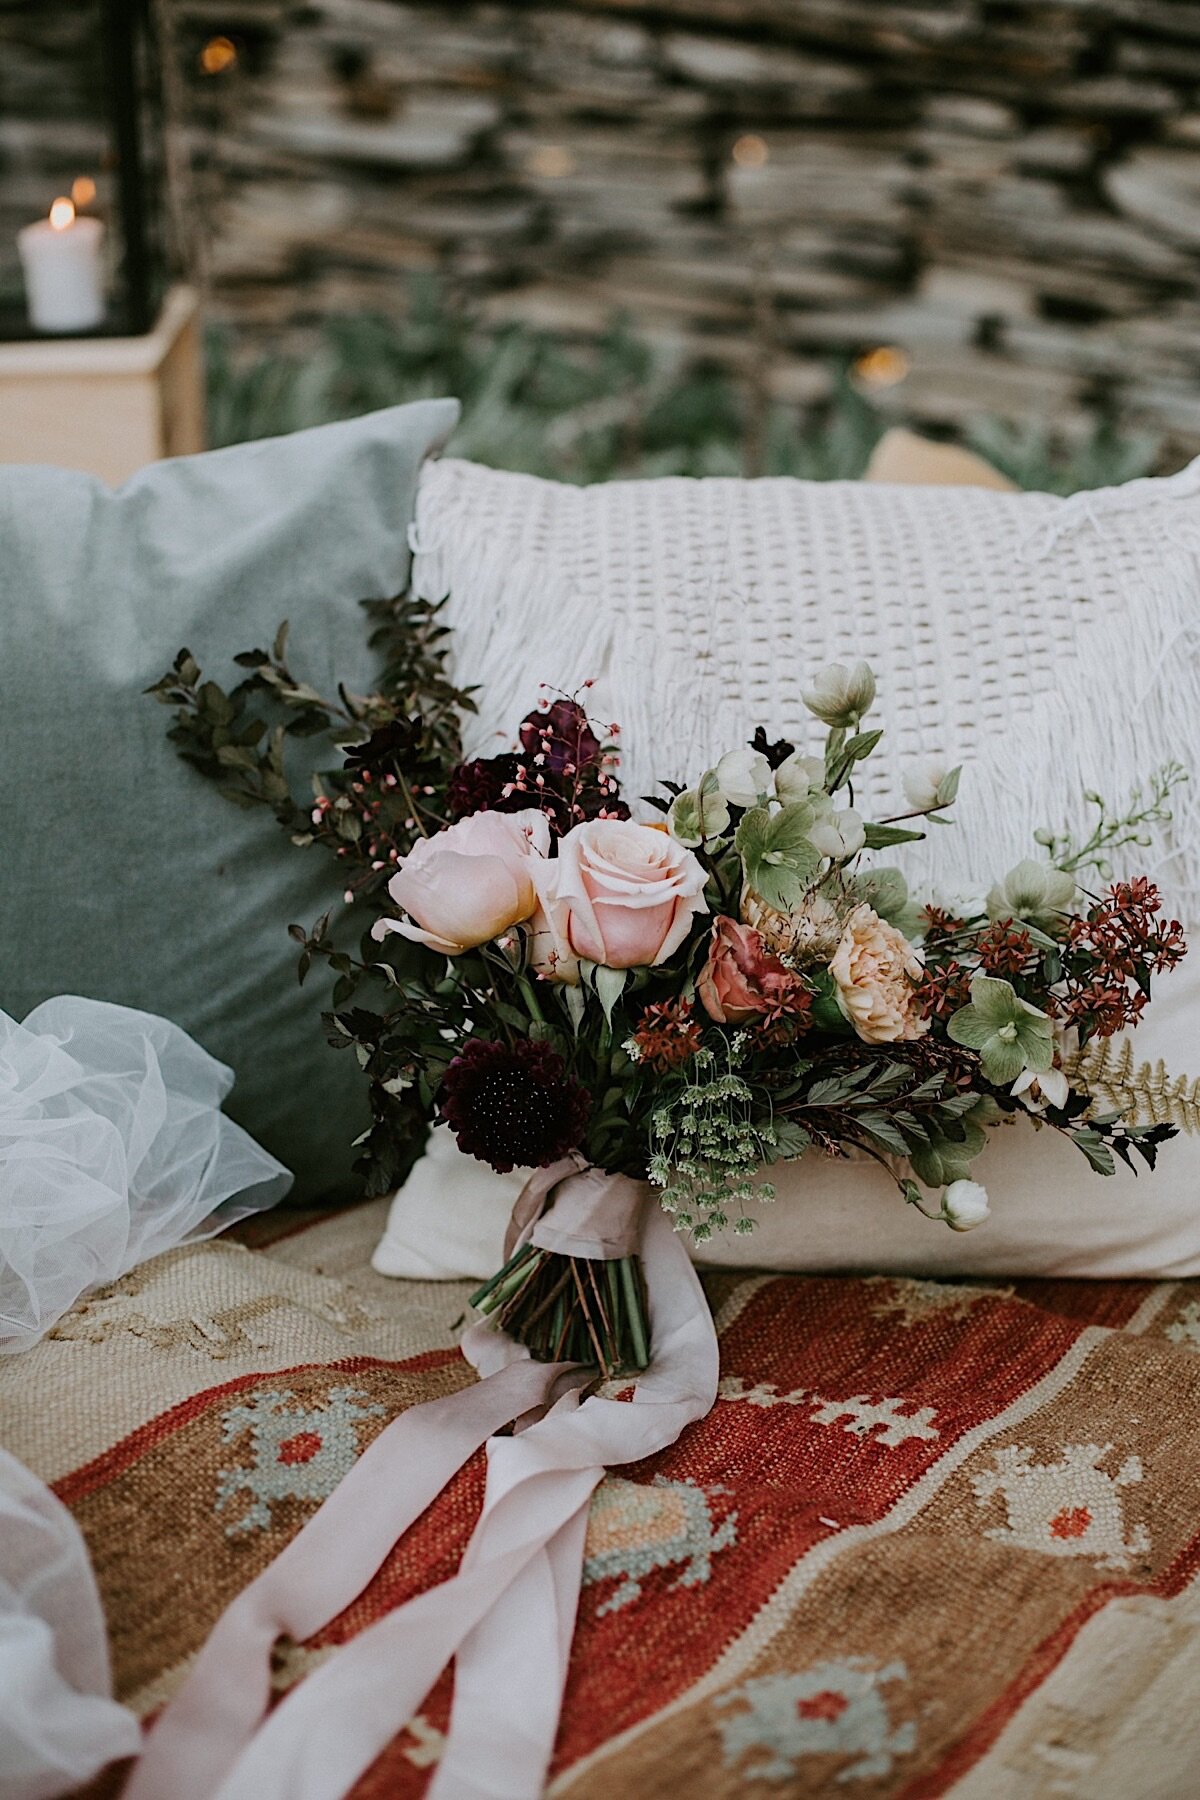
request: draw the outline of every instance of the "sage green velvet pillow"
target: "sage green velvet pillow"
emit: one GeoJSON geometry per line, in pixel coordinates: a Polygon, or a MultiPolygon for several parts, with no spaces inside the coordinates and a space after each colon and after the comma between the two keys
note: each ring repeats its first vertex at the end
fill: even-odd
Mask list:
{"type": "Polygon", "coordinates": [[[329,903],[328,859],[294,849],[267,813],[239,811],[177,757],[165,738],[171,715],[142,692],[186,645],[224,686],[234,678],[233,655],[268,642],[281,619],[291,620],[292,659],[321,688],[338,676],[365,683],[371,673],[359,600],[401,592],[409,572],[408,532],[420,466],[457,422],[455,401],[427,401],[288,436],[152,465],[115,492],[86,475],[44,467],[0,467],[0,760],[5,774],[0,833],[0,1007],[18,1019],[49,995],[75,993],[160,1013],[183,1027],[237,1074],[228,1111],[296,1173],[299,1199],[336,1198],[353,1191],[351,1142],[365,1122],[363,1086],[354,1058],[328,1049],[318,1016],[328,992],[317,972],[299,989],[289,922],[311,923],[329,903]]]}

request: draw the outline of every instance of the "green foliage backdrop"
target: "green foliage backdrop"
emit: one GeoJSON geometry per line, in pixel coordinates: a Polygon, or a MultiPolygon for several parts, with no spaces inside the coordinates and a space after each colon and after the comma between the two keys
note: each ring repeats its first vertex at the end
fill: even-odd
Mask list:
{"type": "MultiPolygon", "coordinates": [[[[856,479],[895,412],[883,413],[856,389],[845,366],[834,369],[829,399],[806,409],[767,398],[755,383],[650,342],[619,318],[595,343],[581,344],[516,324],[490,330],[449,300],[436,280],[413,278],[401,320],[370,313],[330,316],[316,330],[312,352],[241,356],[228,329],[214,328],[208,346],[210,442],[219,445],[285,432],[412,399],[454,394],[465,409],[450,452],[494,466],[583,483],[621,475],[791,475],[814,479],[856,479]]],[[[963,437],[1022,487],[1064,493],[1130,479],[1156,467],[1160,443],[1154,436],[1119,434],[1101,419],[1084,440],[1062,441],[1049,427],[980,418],[963,437]]]]}

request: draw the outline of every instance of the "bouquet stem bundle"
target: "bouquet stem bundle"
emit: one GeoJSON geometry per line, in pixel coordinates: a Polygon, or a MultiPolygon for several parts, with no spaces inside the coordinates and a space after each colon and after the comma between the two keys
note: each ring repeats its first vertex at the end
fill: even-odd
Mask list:
{"type": "Polygon", "coordinates": [[[636,1256],[601,1260],[546,1251],[527,1243],[514,1252],[502,1268],[471,1296],[471,1306],[527,1348],[536,1360],[577,1362],[598,1367],[604,1379],[643,1371],[649,1364],[648,1306],[640,1259],[636,1256]]]}

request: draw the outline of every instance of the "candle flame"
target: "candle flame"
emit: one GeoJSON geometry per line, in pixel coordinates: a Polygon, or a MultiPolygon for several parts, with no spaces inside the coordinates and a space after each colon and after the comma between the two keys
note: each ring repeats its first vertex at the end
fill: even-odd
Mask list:
{"type": "Polygon", "coordinates": [[[59,197],[54,200],[51,206],[49,214],[49,222],[52,229],[56,231],[62,231],[68,228],[73,222],[76,215],[75,206],[69,198],[59,197]]]}

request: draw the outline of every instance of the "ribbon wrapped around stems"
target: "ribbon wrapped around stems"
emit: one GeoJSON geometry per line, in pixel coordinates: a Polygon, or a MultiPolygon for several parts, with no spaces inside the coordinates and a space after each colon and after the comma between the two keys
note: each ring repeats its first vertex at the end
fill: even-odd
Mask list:
{"type": "Polygon", "coordinates": [[[462,1348],[482,1379],[469,1389],[410,1408],[385,1429],[291,1543],[222,1615],[178,1694],[155,1723],[125,1791],[125,1800],[339,1800],[416,1712],[448,1661],[455,1658],[454,1698],[446,1745],[429,1791],[430,1800],[537,1800],[553,1749],[578,1601],[589,1502],[608,1465],[635,1462],[668,1446],[715,1403],[719,1346],[698,1277],[664,1214],[628,1178],[608,1176],[571,1158],[568,1168],[538,1172],[517,1202],[515,1234],[543,1229],[604,1260],[631,1225],[645,1274],[653,1356],[628,1403],[581,1392],[592,1376],[586,1367],[534,1361],[524,1347],[486,1323],[468,1330],[462,1348]],[[365,1587],[395,1544],[481,1443],[489,1458],[483,1507],[457,1574],[370,1625],[291,1690],[269,1716],[271,1650],[281,1634],[301,1643],[330,1623],[365,1587]],[[494,1435],[516,1421],[514,1436],[494,1435]]]}
{"type": "Polygon", "coordinates": [[[638,1253],[645,1188],[641,1182],[594,1167],[577,1152],[530,1176],[515,1204],[505,1240],[505,1262],[499,1271],[472,1295],[470,1303],[542,1361],[594,1362],[604,1377],[644,1370],[650,1358],[643,1271],[638,1253]]]}

